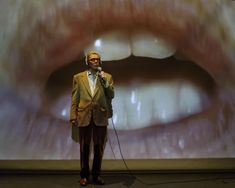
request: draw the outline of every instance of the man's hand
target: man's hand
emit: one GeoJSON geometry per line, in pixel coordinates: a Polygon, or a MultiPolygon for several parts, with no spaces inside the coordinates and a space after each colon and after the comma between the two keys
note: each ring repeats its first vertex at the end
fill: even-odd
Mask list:
{"type": "Polygon", "coordinates": [[[104,73],[104,71],[100,71],[99,74],[99,75],[102,79],[106,79],[106,77],[104,73]]]}
{"type": "Polygon", "coordinates": [[[78,124],[76,120],[72,120],[71,123],[72,125],[77,126],[77,124],[78,124]]]}
{"type": "Polygon", "coordinates": [[[109,84],[105,75],[104,71],[100,71],[98,74],[99,78],[100,77],[102,85],[106,88],[108,88],[109,84]]]}

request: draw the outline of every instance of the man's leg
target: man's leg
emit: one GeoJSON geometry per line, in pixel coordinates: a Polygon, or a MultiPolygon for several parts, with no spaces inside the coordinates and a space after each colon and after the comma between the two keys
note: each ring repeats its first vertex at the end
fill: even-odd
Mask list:
{"type": "Polygon", "coordinates": [[[101,169],[102,160],[105,147],[105,146],[107,139],[107,126],[93,126],[93,133],[94,151],[94,156],[92,169],[92,173],[93,181],[97,182],[99,184],[103,184],[104,182],[99,181],[101,169]]]}
{"type": "Polygon", "coordinates": [[[79,129],[79,133],[80,151],[80,162],[81,170],[80,174],[81,178],[87,178],[88,181],[90,173],[89,168],[89,161],[90,149],[90,145],[92,132],[92,128],[90,125],[86,127],[80,127],[79,129]]]}

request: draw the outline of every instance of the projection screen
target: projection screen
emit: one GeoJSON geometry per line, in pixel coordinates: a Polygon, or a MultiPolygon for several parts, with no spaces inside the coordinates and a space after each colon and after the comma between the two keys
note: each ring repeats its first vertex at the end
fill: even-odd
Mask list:
{"type": "Polygon", "coordinates": [[[79,159],[79,144],[74,142],[71,138],[71,126],[69,122],[69,115],[71,100],[72,79],[74,74],[86,70],[85,55],[89,50],[95,50],[101,54],[103,70],[113,75],[115,92],[113,103],[113,118],[109,120],[108,133],[108,139],[105,150],[104,159],[121,159],[120,147],[124,159],[169,159],[192,158],[235,158],[235,59],[234,55],[235,43],[235,35],[233,23],[235,19],[234,1],[174,0],[141,0],[137,1],[101,0],[50,0],[1,0],[0,5],[0,107],[0,160],[38,159],[43,160],[68,160],[79,159]]]}

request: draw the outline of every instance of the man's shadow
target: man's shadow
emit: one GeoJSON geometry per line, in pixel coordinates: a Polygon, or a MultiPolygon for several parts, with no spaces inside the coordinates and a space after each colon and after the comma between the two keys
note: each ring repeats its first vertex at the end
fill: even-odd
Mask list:
{"type": "Polygon", "coordinates": [[[127,187],[129,187],[136,181],[136,177],[132,176],[134,175],[126,174],[107,174],[102,177],[105,179],[106,185],[118,184],[122,184],[127,187]]]}

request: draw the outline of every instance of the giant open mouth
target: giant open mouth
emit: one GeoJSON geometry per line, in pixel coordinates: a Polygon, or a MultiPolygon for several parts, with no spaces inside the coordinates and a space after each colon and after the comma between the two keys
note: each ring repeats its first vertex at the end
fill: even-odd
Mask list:
{"type": "MultiPolygon", "coordinates": [[[[20,125],[11,125],[15,129],[9,134],[11,139],[19,133],[23,135],[16,146],[25,148],[19,156],[38,158],[77,158],[78,152],[70,140],[69,127],[67,117],[70,100],[70,87],[73,74],[85,67],[82,61],[71,63],[74,59],[79,57],[92,41],[102,34],[117,29],[121,30],[125,33],[131,33],[142,28],[169,41],[188,58],[183,62],[178,61],[171,57],[163,60],[156,60],[152,58],[128,57],[130,53],[118,61],[111,62],[112,58],[102,64],[104,69],[113,74],[116,85],[116,96],[114,100],[114,121],[117,126],[125,158],[161,158],[184,157],[215,157],[234,156],[234,99],[233,94],[234,86],[233,61],[227,53],[230,46],[226,44],[221,44],[220,38],[212,33],[213,26],[205,25],[210,8],[204,18],[198,17],[197,3],[182,1],[180,3],[164,1],[140,1],[136,4],[131,1],[122,2],[117,1],[111,3],[107,1],[104,5],[97,3],[86,3],[82,1],[74,1],[67,4],[51,4],[43,5],[43,17],[39,8],[26,3],[20,18],[20,26],[28,28],[27,33],[19,28],[15,38],[19,43],[11,43],[10,59],[11,95],[3,96],[15,107],[9,107],[9,103],[3,102],[8,108],[5,118],[10,118],[12,109],[21,109],[25,113],[15,112],[13,119],[18,119],[20,125]],[[34,18],[28,16],[32,14],[32,10],[37,10],[34,18]],[[45,153],[34,153],[36,147],[45,153]],[[12,98],[22,102],[13,102],[12,98]],[[110,13],[108,19],[106,12],[110,13]],[[22,133],[22,128],[27,131],[22,133]],[[175,18],[180,16],[180,20],[175,18]],[[29,21],[26,25],[25,20],[29,21]],[[192,9],[196,11],[187,11],[192,9]]],[[[108,147],[105,156],[112,159],[112,153],[108,147]]],[[[4,124],[5,129],[8,130],[13,120],[4,124]]],[[[113,139],[115,134],[110,130],[110,134],[113,139]]],[[[111,142],[114,146],[116,142],[114,138],[111,142]]],[[[113,149],[118,152],[117,144],[113,149]]],[[[214,11],[214,4],[209,5],[214,11]]],[[[10,151],[14,152],[15,147],[10,151]]]]}
{"type": "MultiPolygon", "coordinates": [[[[216,94],[214,81],[207,72],[194,63],[188,60],[182,61],[166,56],[171,56],[175,52],[168,54],[160,53],[161,57],[165,54],[165,59],[160,59],[143,57],[136,57],[132,56],[124,58],[130,55],[124,51],[112,50],[112,48],[117,49],[116,44],[109,41],[105,41],[111,45],[108,49],[112,52],[108,53],[106,49],[102,54],[104,57],[103,66],[106,70],[114,75],[116,88],[115,98],[113,102],[114,110],[114,122],[117,123],[117,129],[124,130],[128,130],[142,128],[155,124],[170,123],[187,117],[203,111],[208,107],[216,94]],[[113,59],[120,59],[111,61],[113,59]],[[108,56],[110,61],[108,61],[108,56]]],[[[49,112],[58,118],[68,121],[69,117],[71,89],[71,76],[77,72],[85,69],[84,62],[84,58],[81,59],[58,69],[50,75],[45,86],[45,93],[46,100],[51,102],[43,102],[50,105],[46,105],[45,110],[50,108],[49,112]]],[[[151,49],[146,45],[145,54],[141,51],[143,56],[149,55],[146,51],[153,51],[158,52],[158,49],[151,49]]],[[[99,47],[103,49],[105,45],[103,40],[99,47]]],[[[162,45],[161,49],[165,48],[164,52],[170,50],[162,45]]],[[[153,54],[158,58],[158,54],[153,54]]]]}
{"type": "MultiPolygon", "coordinates": [[[[195,153],[203,155],[201,149],[206,153],[213,152],[219,148],[224,147],[223,138],[227,136],[227,128],[223,124],[219,125],[217,117],[221,112],[219,109],[221,104],[225,102],[219,98],[216,84],[212,77],[203,69],[191,61],[187,60],[177,60],[169,54],[163,59],[131,56],[127,58],[124,58],[130,54],[124,52],[112,51],[116,44],[112,43],[109,47],[110,53],[102,51],[105,61],[103,61],[103,68],[112,74],[115,80],[115,98],[113,102],[114,113],[113,122],[110,122],[110,135],[114,135],[112,123],[114,123],[122,142],[131,144],[130,154],[139,153],[135,156],[144,157],[148,153],[157,156],[171,155],[171,157],[177,157],[181,155],[193,156],[195,153]],[[147,149],[145,145],[151,146],[153,150],[147,149]],[[159,146],[165,147],[159,150],[159,146]],[[154,147],[150,145],[154,142],[154,147]]],[[[72,76],[79,70],[84,70],[84,58],[80,59],[55,71],[49,77],[45,86],[46,100],[51,102],[45,102],[47,108],[54,117],[68,121],[69,116],[71,85],[72,76]]],[[[102,40],[102,44],[99,44],[99,48],[104,48],[106,41],[102,40]]],[[[167,46],[164,51],[169,51],[167,46]]],[[[142,56],[149,56],[142,53],[142,56]]],[[[165,48],[162,44],[161,49],[165,48]]],[[[158,58],[158,54],[154,55],[158,58]]],[[[95,46],[89,48],[95,48],[95,46]]]]}

